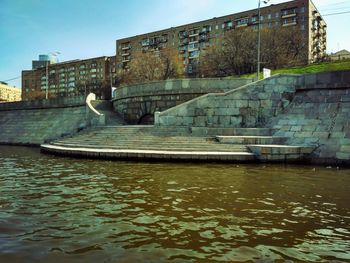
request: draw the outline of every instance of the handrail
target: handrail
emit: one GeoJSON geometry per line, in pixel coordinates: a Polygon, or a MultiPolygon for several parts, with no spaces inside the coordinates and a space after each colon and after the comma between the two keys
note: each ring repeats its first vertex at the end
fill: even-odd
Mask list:
{"type": "Polygon", "coordinates": [[[92,106],[91,101],[96,100],[96,94],[92,93],[89,93],[87,97],[86,98],[86,104],[88,105],[89,109],[93,111],[93,112],[99,116],[104,115],[99,112],[92,106]]]}

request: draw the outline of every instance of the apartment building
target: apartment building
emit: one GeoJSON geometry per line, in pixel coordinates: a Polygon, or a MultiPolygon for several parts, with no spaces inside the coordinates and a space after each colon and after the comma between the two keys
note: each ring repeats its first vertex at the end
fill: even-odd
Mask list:
{"type": "Polygon", "coordinates": [[[5,82],[0,82],[0,103],[7,102],[21,101],[21,90],[17,88],[10,86],[5,82]]]}
{"type": "MultiPolygon", "coordinates": [[[[193,23],[135,36],[116,40],[116,57],[119,67],[127,69],[130,62],[133,59],[141,52],[161,52],[162,49],[168,48],[176,50],[181,58],[186,72],[190,74],[194,72],[200,58],[201,51],[207,47],[215,45],[220,46],[223,42],[225,33],[230,30],[236,30],[250,28],[257,30],[259,22],[258,13],[258,9],[251,10],[220,17],[215,17],[211,19],[193,23]]],[[[324,57],[326,50],[326,31],[327,27],[325,22],[313,3],[309,0],[296,0],[273,5],[262,7],[260,19],[262,28],[269,28],[275,26],[283,28],[288,27],[297,29],[303,35],[306,42],[304,56],[300,62],[303,63],[312,63],[324,57]]]]}
{"type": "Polygon", "coordinates": [[[30,100],[34,99],[45,98],[47,93],[49,98],[62,96],[66,97],[73,96],[84,95],[92,92],[96,94],[98,98],[105,99],[110,99],[111,81],[111,73],[110,62],[111,60],[115,61],[116,58],[103,56],[99,57],[81,60],[75,60],[52,64],[46,63],[42,66],[32,70],[22,70],[22,100],[30,100]]]}

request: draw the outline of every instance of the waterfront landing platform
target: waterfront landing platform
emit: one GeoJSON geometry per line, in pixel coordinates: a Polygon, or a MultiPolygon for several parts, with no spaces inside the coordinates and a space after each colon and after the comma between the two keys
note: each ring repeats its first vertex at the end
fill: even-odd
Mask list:
{"type": "Polygon", "coordinates": [[[140,125],[138,126],[106,126],[95,128],[89,131],[84,131],[78,135],[41,145],[41,150],[46,153],[68,156],[89,158],[112,159],[135,160],[188,161],[237,162],[276,161],[281,162],[301,161],[314,150],[314,146],[296,145],[288,145],[284,144],[284,138],[271,136],[272,130],[267,128],[223,128],[213,129],[202,127],[194,127],[190,128],[186,127],[161,127],[150,125],[140,125]]]}

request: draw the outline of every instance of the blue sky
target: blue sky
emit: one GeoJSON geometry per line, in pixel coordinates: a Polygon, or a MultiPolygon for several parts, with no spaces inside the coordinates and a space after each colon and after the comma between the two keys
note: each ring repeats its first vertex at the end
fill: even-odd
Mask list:
{"type": "MultiPolygon", "coordinates": [[[[130,0],[126,1],[118,0],[13,0],[0,0],[0,80],[6,80],[20,76],[23,69],[31,69],[31,61],[37,59],[39,54],[60,51],[59,61],[88,58],[105,55],[113,55],[115,51],[115,39],[122,38],[170,27],[256,8],[259,0],[172,0],[130,0]]],[[[344,48],[350,51],[350,36],[348,26],[350,19],[350,13],[324,16],[328,27],[328,52],[334,52],[344,48]]],[[[315,4],[320,11],[322,15],[350,11],[350,0],[313,0],[315,4]]],[[[21,86],[20,79],[7,82],[11,85],[21,86]]],[[[271,0],[269,4],[275,4],[285,1],[271,0]]]]}

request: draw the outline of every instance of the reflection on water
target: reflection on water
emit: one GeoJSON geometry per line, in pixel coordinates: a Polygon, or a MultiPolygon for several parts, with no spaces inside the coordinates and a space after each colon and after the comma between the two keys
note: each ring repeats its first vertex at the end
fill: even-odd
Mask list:
{"type": "Polygon", "coordinates": [[[350,262],[350,204],[349,200],[350,184],[350,171],[306,166],[250,165],[219,165],[136,163],[72,159],[41,155],[38,149],[0,146],[0,262],[242,262],[246,261],[257,262],[350,262]]]}

